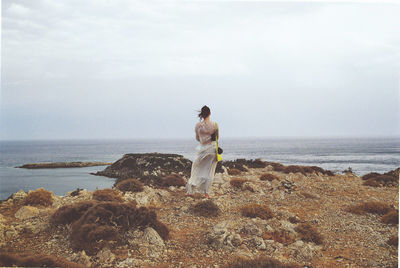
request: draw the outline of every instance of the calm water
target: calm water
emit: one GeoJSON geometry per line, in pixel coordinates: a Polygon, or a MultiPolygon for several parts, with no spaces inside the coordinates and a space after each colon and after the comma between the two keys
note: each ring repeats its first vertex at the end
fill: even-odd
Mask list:
{"type": "MultiPolygon", "coordinates": [[[[181,154],[193,161],[196,142],[192,140],[74,140],[72,141],[0,141],[0,199],[5,199],[12,193],[22,189],[26,191],[43,187],[61,195],[78,187],[91,190],[109,187],[114,183],[114,179],[90,175],[89,173],[104,169],[104,166],[81,168],[57,169],[44,169],[32,170],[14,168],[25,163],[46,162],[81,161],[105,161],[114,162],[127,153],[138,153],[153,152],[181,154]]],[[[224,160],[232,160],[238,158],[245,158],[250,159],[261,158],[268,161],[274,161],[286,164],[316,165],[339,173],[350,166],[359,176],[372,171],[379,172],[386,172],[400,166],[400,138],[383,138],[342,139],[336,138],[334,139],[225,139],[220,142],[220,146],[224,149],[224,160]]]]}

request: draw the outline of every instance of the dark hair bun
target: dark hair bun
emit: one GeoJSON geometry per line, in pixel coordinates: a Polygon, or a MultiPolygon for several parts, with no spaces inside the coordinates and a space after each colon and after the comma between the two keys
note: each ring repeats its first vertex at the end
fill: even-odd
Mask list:
{"type": "Polygon", "coordinates": [[[198,115],[200,119],[202,119],[206,118],[210,115],[211,111],[210,113],[210,108],[205,105],[205,106],[202,107],[201,110],[198,115]]]}

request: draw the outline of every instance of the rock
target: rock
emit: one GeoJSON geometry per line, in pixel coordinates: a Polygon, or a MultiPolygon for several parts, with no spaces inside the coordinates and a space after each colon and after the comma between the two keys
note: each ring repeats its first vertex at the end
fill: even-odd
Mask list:
{"type": "Polygon", "coordinates": [[[106,249],[103,249],[99,252],[98,252],[96,256],[98,257],[99,261],[99,263],[109,263],[115,260],[115,256],[111,251],[109,248],[104,248],[106,249]]]}
{"type": "Polygon", "coordinates": [[[23,220],[32,218],[38,216],[40,211],[39,210],[38,208],[30,206],[23,206],[15,213],[15,217],[18,219],[23,220]]]}
{"type": "Polygon", "coordinates": [[[121,268],[136,267],[137,267],[138,264],[137,263],[134,258],[128,258],[124,260],[123,261],[118,263],[117,266],[117,267],[121,268]]]}
{"type": "Polygon", "coordinates": [[[163,240],[156,231],[152,228],[151,227],[147,227],[144,231],[143,236],[145,240],[151,244],[161,248],[163,248],[165,245],[163,240]]]}
{"type": "Polygon", "coordinates": [[[28,193],[25,193],[21,188],[19,191],[11,195],[10,198],[13,202],[15,204],[17,204],[24,200],[27,194],[28,193]]]}
{"type": "Polygon", "coordinates": [[[296,260],[300,261],[301,262],[308,262],[312,260],[316,253],[316,248],[310,244],[309,243],[305,243],[302,241],[295,241],[297,242],[291,244],[288,246],[296,260]]]}
{"type": "Polygon", "coordinates": [[[252,192],[256,192],[256,186],[253,184],[249,182],[246,182],[242,184],[242,190],[247,191],[245,190],[252,192]]]}
{"type": "Polygon", "coordinates": [[[281,221],[280,222],[283,230],[284,228],[284,230],[289,232],[292,233],[296,233],[294,229],[294,224],[291,223],[287,221],[283,220],[281,221]]]}
{"type": "Polygon", "coordinates": [[[257,249],[261,250],[265,250],[266,248],[266,246],[263,239],[259,237],[254,237],[250,240],[250,244],[257,248],[257,249]]]}
{"type": "Polygon", "coordinates": [[[85,251],[83,250],[77,253],[74,253],[71,259],[71,261],[80,263],[85,265],[86,266],[90,267],[92,264],[92,263],[89,256],[87,256],[85,251]]]}
{"type": "Polygon", "coordinates": [[[255,224],[251,223],[247,224],[241,229],[241,233],[242,232],[246,234],[260,236],[262,233],[261,229],[256,226],[255,224]]]}
{"type": "Polygon", "coordinates": [[[231,240],[231,243],[236,247],[240,246],[242,243],[243,242],[241,236],[238,234],[234,234],[231,240]]]}

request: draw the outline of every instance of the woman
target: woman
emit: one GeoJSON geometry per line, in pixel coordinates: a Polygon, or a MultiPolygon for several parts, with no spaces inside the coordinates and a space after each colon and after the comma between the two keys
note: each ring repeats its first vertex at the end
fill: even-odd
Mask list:
{"type": "Polygon", "coordinates": [[[214,140],[213,142],[211,136],[216,130],[216,137],[219,138],[219,132],[218,125],[210,120],[211,113],[209,107],[203,106],[198,116],[202,121],[195,125],[196,140],[200,142],[196,149],[197,153],[195,161],[192,163],[191,176],[186,186],[187,191],[186,195],[191,195],[197,192],[204,194],[206,198],[211,198],[209,195],[209,191],[214,178],[214,175],[217,163],[216,150],[216,145],[214,140]]]}

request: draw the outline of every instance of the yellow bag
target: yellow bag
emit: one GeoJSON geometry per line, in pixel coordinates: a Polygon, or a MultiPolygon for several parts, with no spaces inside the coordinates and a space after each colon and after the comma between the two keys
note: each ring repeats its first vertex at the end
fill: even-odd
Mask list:
{"type": "MultiPolygon", "coordinates": [[[[222,161],[222,155],[218,153],[218,138],[220,137],[216,136],[215,139],[216,144],[216,148],[217,162],[222,161]]],[[[216,132],[215,121],[214,123],[214,129],[216,132]]]]}

